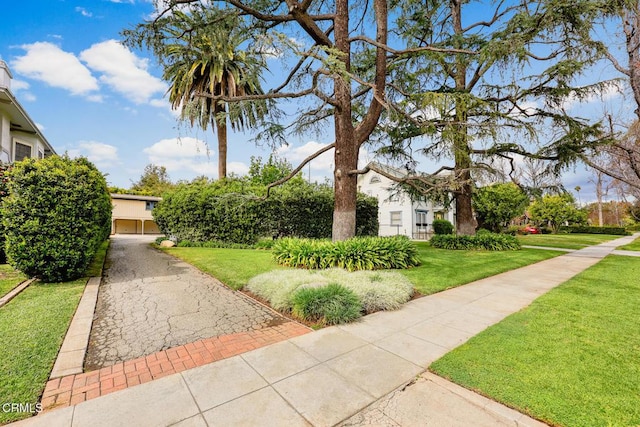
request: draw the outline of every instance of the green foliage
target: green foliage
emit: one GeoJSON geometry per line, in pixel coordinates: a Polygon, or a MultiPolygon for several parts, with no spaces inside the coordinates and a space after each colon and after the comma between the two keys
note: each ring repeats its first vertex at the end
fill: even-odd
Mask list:
{"type": "Polygon", "coordinates": [[[332,267],[344,268],[350,271],[359,270],[394,269],[404,269],[419,265],[416,248],[410,240],[404,236],[396,236],[392,237],[358,237],[342,241],[333,242],[326,240],[298,239],[288,238],[282,239],[275,243],[273,249],[274,259],[281,265],[298,268],[321,269],[332,267]]]}
{"type": "MultiPolygon", "coordinates": [[[[165,192],[171,190],[174,186],[170,179],[164,166],[160,166],[153,164],[148,164],[145,168],[143,173],[137,182],[133,183],[130,190],[124,190],[125,193],[144,195],[161,196],[165,192]]],[[[122,190],[121,189],[115,188],[114,189],[116,193],[122,190]]]]}
{"type": "Polygon", "coordinates": [[[631,235],[624,227],[613,227],[581,226],[573,226],[567,227],[562,225],[559,229],[560,232],[574,233],[587,234],[598,234],[621,235],[631,235]]]}
{"type": "Polygon", "coordinates": [[[481,230],[475,236],[467,235],[436,235],[431,238],[430,243],[433,247],[437,248],[453,250],[481,250],[498,251],[519,250],[521,246],[517,239],[513,235],[493,233],[481,230]]]}
{"type": "Polygon", "coordinates": [[[540,224],[549,224],[556,234],[564,223],[574,224],[582,224],[586,222],[586,214],[575,207],[573,198],[567,194],[561,195],[546,195],[532,203],[529,209],[529,214],[532,220],[540,224]]]}
{"type": "Polygon", "coordinates": [[[345,287],[335,283],[332,283],[326,286],[316,287],[302,287],[297,290],[293,296],[293,302],[292,313],[304,320],[329,325],[347,323],[351,322],[361,317],[361,304],[357,296],[350,290],[345,287]]]}
{"type": "Polygon", "coordinates": [[[187,240],[180,240],[177,245],[179,247],[191,247],[214,248],[218,248],[241,249],[250,249],[254,247],[253,245],[244,244],[238,243],[232,243],[223,241],[213,240],[198,242],[194,242],[187,240]]]}
{"type": "Polygon", "coordinates": [[[104,176],[85,158],[71,159],[67,157],[52,156],[41,160],[29,159],[16,163],[10,174],[10,195],[4,200],[2,210],[7,241],[6,246],[9,263],[29,276],[52,282],[58,282],[78,278],[83,274],[102,242],[109,236],[111,225],[111,203],[104,176]]]}
{"type": "MultiPolygon", "coordinates": [[[[293,170],[292,164],[285,159],[281,159],[271,154],[266,163],[262,164],[262,158],[260,157],[251,156],[249,169],[247,177],[250,182],[257,185],[268,185],[288,176],[293,170]]],[[[290,183],[299,183],[303,182],[303,178],[298,174],[290,180],[290,183]]]]}
{"type": "Polygon", "coordinates": [[[475,212],[479,228],[485,228],[494,232],[499,232],[514,218],[523,214],[529,202],[527,195],[517,186],[512,183],[501,183],[480,188],[475,191],[473,197],[473,208],[475,212]]]}
{"type": "MultiPolygon", "coordinates": [[[[9,195],[9,174],[11,166],[7,164],[0,164],[0,205],[3,199],[9,195]]],[[[0,216],[0,263],[5,263],[6,261],[5,243],[6,241],[4,224],[2,220],[2,216],[0,216]]]]}
{"type": "MultiPolygon", "coordinates": [[[[173,191],[166,194],[153,211],[154,218],[163,233],[169,236],[176,236],[179,241],[186,240],[194,242],[217,241],[250,245],[255,244],[261,237],[276,237],[291,236],[313,238],[325,238],[331,236],[333,212],[333,194],[328,186],[309,184],[303,181],[297,181],[273,190],[267,199],[258,196],[265,193],[265,187],[248,179],[230,178],[213,182],[200,182],[180,185],[173,191]]],[[[357,227],[360,235],[377,235],[377,199],[360,194],[357,206],[357,227]]]]}
{"type": "Polygon", "coordinates": [[[437,235],[442,235],[453,234],[454,232],[454,227],[452,223],[447,220],[439,219],[437,219],[433,221],[433,225],[434,233],[437,235]]]}

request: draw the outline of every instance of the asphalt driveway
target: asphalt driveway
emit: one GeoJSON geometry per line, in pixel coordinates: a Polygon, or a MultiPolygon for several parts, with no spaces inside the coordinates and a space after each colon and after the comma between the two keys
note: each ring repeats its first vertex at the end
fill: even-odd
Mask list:
{"type": "Polygon", "coordinates": [[[85,364],[85,370],[91,370],[111,365],[205,338],[258,329],[279,324],[288,320],[239,292],[231,290],[216,280],[184,262],[152,248],[148,244],[155,239],[150,236],[138,236],[112,235],[105,271],[99,293],[85,364]]]}

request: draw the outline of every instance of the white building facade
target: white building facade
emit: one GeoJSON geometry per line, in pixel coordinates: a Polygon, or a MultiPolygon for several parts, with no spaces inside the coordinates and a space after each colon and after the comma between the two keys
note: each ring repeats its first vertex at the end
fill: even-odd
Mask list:
{"type": "MultiPolygon", "coordinates": [[[[405,235],[412,239],[423,240],[429,239],[433,233],[433,220],[442,219],[450,221],[455,226],[455,212],[453,206],[449,207],[435,204],[430,201],[412,201],[410,196],[405,192],[394,190],[394,181],[370,169],[367,173],[358,176],[358,191],[378,199],[378,206],[379,236],[405,235]]],[[[406,173],[398,169],[387,166],[376,164],[377,168],[383,169],[387,174],[401,178],[406,173]]]]}
{"type": "Polygon", "coordinates": [[[7,163],[22,160],[26,158],[42,158],[56,153],[39,129],[14,96],[11,90],[12,75],[6,63],[0,60],[0,161],[7,163]]]}

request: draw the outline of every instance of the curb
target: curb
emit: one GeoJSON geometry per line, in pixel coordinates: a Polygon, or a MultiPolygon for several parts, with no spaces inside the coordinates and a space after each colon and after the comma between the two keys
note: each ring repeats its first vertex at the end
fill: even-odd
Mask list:
{"type": "Polygon", "coordinates": [[[23,282],[17,286],[7,294],[4,297],[0,298],[0,307],[4,306],[25,289],[32,283],[37,279],[33,278],[27,280],[23,282]]]}
{"type": "Polygon", "coordinates": [[[101,278],[99,277],[92,277],[88,279],[82,296],[65,337],[64,341],[56,359],[54,366],[50,375],[50,379],[57,378],[68,375],[82,373],[86,353],[88,345],[101,278]]]}

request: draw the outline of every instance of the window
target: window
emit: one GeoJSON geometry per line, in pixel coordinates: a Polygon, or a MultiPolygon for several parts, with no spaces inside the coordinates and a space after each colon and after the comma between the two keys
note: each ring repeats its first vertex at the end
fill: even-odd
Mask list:
{"type": "Polygon", "coordinates": [[[38,159],[42,159],[44,158],[44,154],[43,152],[39,150],[38,153],[38,159]]]}
{"type": "Polygon", "coordinates": [[[150,211],[154,209],[156,205],[157,202],[155,201],[146,201],[146,205],[145,210],[150,211]]]}
{"type": "Polygon", "coordinates": [[[399,202],[400,200],[400,196],[399,192],[395,191],[397,192],[393,192],[389,197],[389,201],[392,202],[399,202]]]}
{"type": "Polygon", "coordinates": [[[400,211],[393,211],[395,212],[390,212],[390,225],[393,226],[401,226],[402,224],[402,212],[400,211]]]}
{"type": "Polygon", "coordinates": [[[20,161],[26,158],[30,158],[32,155],[32,146],[17,142],[15,144],[15,161],[20,161]]]}
{"type": "Polygon", "coordinates": [[[428,211],[424,210],[417,210],[415,211],[416,217],[416,226],[421,227],[426,227],[427,225],[427,215],[428,211]]]}
{"type": "Polygon", "coordinates": [[[370,179],[369,183],[371,184],[380,183],[381,181],[381,180],[378,176],[374,176],[370,179]]]}
{"type": "Polygon", "coordinates": [[[445,212],[441,211],[437,212],[434,212],[434,220],[444,220],[445,218],[445,212]]]}

